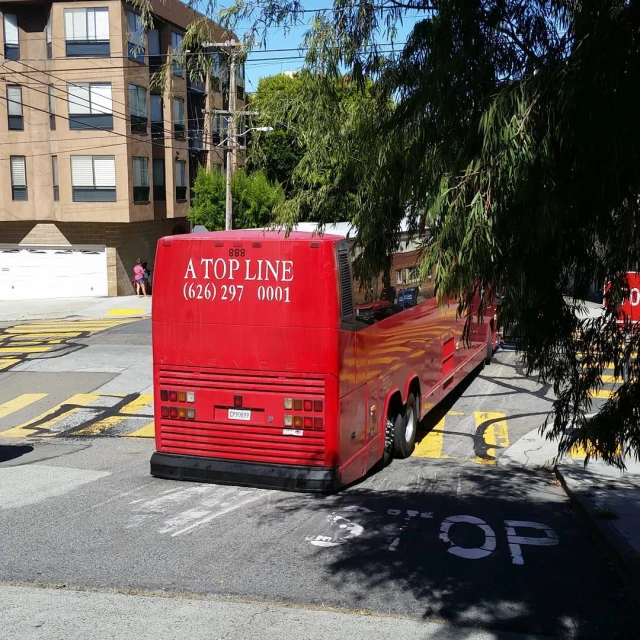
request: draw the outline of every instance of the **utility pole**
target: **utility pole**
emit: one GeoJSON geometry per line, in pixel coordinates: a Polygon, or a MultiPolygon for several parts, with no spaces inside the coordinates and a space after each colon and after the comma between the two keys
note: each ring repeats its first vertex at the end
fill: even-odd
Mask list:
{"type": "Polygon", "coordinates": [[[237,87],[236,86],[236,52],[233,45],[230,52],[230,58],[229,71],[230,75],[229,84],[229,109],[230,113],[226,152],[226,216],[225,230],[231,230],[233,225],[232,220],[232,199],[231,186],[235,164],[233,156],[235,148],[236,123],[235,119],[237,87]]]}

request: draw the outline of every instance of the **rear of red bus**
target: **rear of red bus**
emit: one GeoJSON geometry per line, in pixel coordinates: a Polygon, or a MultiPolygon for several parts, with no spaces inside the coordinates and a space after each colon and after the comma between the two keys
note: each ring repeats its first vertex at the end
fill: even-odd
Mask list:
{"type": "Polygon", "coordinates": [[[169,237],[159,240],[154,273],[154,292],[152,313],[156,449],[151,460],[151,475],[168,478],[309,491],[332,491],[340,486],[337,431],[339,302],[335,255],[341,237],[269,231],[246,230],[169,237]]]}

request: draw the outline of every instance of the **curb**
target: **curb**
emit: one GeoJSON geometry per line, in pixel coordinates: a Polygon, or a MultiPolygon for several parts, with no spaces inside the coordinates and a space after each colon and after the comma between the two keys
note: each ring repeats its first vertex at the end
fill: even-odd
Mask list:
{"type": "Polygon", "coordinates": [[[572,489],[558,466],[554,464],[554,472],[571,502],[576,508],[589,531],[599,543],[614,564],[618,573],[622,578],[636,606],[640,610],[640,557],[622,535],[606,520],[599,518],[589,498],[572,489]]]}

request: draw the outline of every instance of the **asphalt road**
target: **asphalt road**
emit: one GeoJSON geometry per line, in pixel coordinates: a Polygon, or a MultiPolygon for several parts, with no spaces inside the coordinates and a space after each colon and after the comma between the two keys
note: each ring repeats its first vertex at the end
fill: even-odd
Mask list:
{"type": "MultiPolygon", "coordinates": [[[[337,495],[324,497],[155,479],[147,471],[154,440],[144,437],[150,414],[150,341],[147,321],[85,331],[54,344],[52,337],[28,340],[52,349],[24,354],[8,352],[15,362],[0,374],[0,582],[159,593],[180,596],[218,597],[359,611],[425,620],[471,638],[473,629],[566,638],[638,638],[638,618],[607,559],[589,537],[550,471],[500,468],[499,457],[510,444],[541,424],[551,405],[550,389],[522,376],[514,353],[502,351],[446,404],[425,419],[414,457],[395,462],[337,495]]],[[[78,333],[79,326],[55,325],[51,331],[78,333]]],[[[443,631],[423,637],[452,638],[443,631]]]]}

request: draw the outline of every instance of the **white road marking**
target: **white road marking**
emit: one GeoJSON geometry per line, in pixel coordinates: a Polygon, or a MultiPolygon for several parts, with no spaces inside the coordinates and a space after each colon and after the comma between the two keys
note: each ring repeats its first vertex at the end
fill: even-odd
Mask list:
{"type": "Polygon", "coordinates": [[[522,553],[521,545],[542,546],[553,546],[558,544],[558,537],[554,530],[550,527],[541,523],[526,521],[519,521],[505,520],[506,532],[513,564],[524,565],[524,559],[522,553]],[[544,537],[530,537],[517,535],[516,528],[527,528],[544,532],[544,537]]]}
{"type": "Polygon", "coordinates": [[[495,549],[497,544],[495,533],[491,527],[486,522],[479,518],[472,516],[461,515],[457,516],[451,516],[444,519],[441,525],[440,534],[440,539],[445,542],[450,544],[447,552],[462,558],[473,559],[480,559],[489,556],[495,549]],[[450,539],[449,534],[450,528],[457,523],[468,523],[479,527],[483,532],[485,536],[485,541],[480,547],[474,548],[466,548],[455,545],[450,539]]]}

